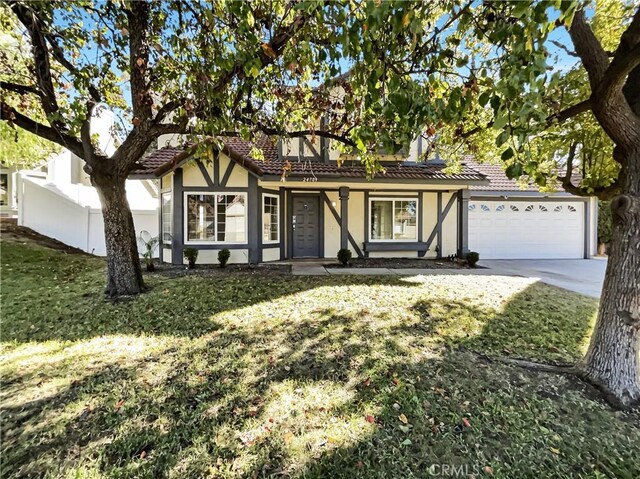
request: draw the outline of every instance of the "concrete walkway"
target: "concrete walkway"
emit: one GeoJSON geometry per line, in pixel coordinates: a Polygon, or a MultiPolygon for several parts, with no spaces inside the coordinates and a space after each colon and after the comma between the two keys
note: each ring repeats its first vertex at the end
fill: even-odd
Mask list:
{"type": "Polygon", "coordinates": [[[596,298],[600,297],[606,266],[606,259],[599,258],[588,260],[486,260],[479,263],[485,268],[473,269],[435,269],[401,268],[397,269],[385,268],[325,268],[325,262],[292,263],[292,275],[387,275],[391,276],[474,275],[518,276],[534,278],[546,283],[596,298]]]}

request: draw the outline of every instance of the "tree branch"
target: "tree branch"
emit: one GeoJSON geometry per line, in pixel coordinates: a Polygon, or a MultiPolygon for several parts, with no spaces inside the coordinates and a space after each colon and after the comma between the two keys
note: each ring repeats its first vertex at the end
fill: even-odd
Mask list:
{"type": "MultiPolygon", "coordinates": [[[[12,10],[29,34],[31,45],[31,50],[34,62],[36,77],[40,91],[42,92],[41,99],[41,103],[44,111],[48,117],[57,113],[59,109],[52,79],[49,51],[43,32],[43,24],[31,8],[17,2],[13,1],[9,3],[12,10]]],[[[59,120],[51,124],[58,129],[64,127],[59,120]]]]}
{"type": "Polygon", "coordinates": [[[581,8],[575,14],[571,25],[569,28],[569,33],[575,48],[577,54],[580,58],[588,74],[592,90],[595,90],[600,82],[601,82],[605,72],[609,66],[609,60],[606,52],[592,31],[586,20],[584,12],[581,8]]]}
{"type": "Polygon", "coordinates": [[[5,102],[0,102],[2,119],[10,124],[13,124],[40,137],[56,143],[70,150],[71,152],[84,159],[84,152],[82,144],[78,139],[70,135],[61,132],[55,128],[41,124],[22,114],[5,102]]]}
{"type": "Polygon", "coordinates": [[[29,94],[34,94],[41,97],[42,93],[35,87],[28,85],[18,84],[10,82],[4,81],[0,81],[0,88],[17,93],[22,95],[29,94]]]}
{"type": "Polygon", "coordinates": [[[562,123],[567,120],[573,117],[590,110],[591,108],[591,99],[589,98],[547,117],[546,122],[548,126],[554,123],[562,123]]]}

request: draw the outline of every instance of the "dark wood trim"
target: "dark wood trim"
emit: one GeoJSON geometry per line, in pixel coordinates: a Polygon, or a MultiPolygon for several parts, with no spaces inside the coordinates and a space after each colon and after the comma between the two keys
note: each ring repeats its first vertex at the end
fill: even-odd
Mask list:
{"type": "Polygon", "coordinates": [[[340,219],[340,248],[344,249],[348,248],[348,214],[349,192],[349,187],[341,187],[339,190],[339,195],[341,208],[340,219]]]}
{"type": "Polygon", "coordinates": [[[280,218],[279,235],[280,259],[286,259],[286,253],[285,246],[286,248],[285,227],[286,225],[285,194],[286,193],[285,189],[280,189],[279,194],[279,214],[280,218]]]}
{"type": "Polygon", "coordinates": [[[229,164],[228,164],[220,183],[220,186],[225,187],[227,184],[231,175],[236,164],[237,163],[230,158],[229,159],[229,164]]]}
{"type": "MultiPolygon", "coordinates": [[[[423,222],[424,214],[424,192],[418,192],[418,216],[417,220],[418,234],[418,239],[417,237],[419,243],[423,242],[423,238],[424,220],[423,222]]],[[[418,256],[423,258],[426,253],[426,250],[418,251],[418,256]]]]}
{"type": "Polygon", "coordinates": [[[443,226],[441,218],[442,218],[442,192],[437,193],[437,218],[438,218],[436,227],[437,231],[437,244],[436,248],[437,258],[442,258],[443,239],[442,236],[442,226],[443,226]]]}
{"type": "Polygon", "coordinates": [[[457,243],[457,254],[459,258],[466,258],[468,251],[469,221],[468,216],[470,192],[469,190],[459,190],[456,195],[457,196],[458,214],[457,243]]]}
{"type": "MultiPolygon", "coordinates": [[[[370,233],[369,229],[370,229],[369,221],[370,223],[370,212],[369,201],[370,197],[369,196],[370,192],[367,190],[365,190],[364,193],[365,210],[364,227],[364,239],[366,243],[369,239],[370,233]]],[[[364,253],[364,257],[369,257],[369,253],[365,249],[364,253]]]]}
{"type": "MultiPolygon", "coordinates": [[[[203,244],[186,244],[185,247],[192,248],[198,250],[214,250],[231,249],[229,250],[245,249],[249,250],[249,245],[245,243],[243,244],[233,244],[219,243],[203,244]]],[[[182,263],[177,264],[183,264],[182,263]]]]}
{"type": "Polygon", "coordinates": [[[259,204],[262,198],[258,184],[258,179],[252,176],[248,176],[249,188],[247,198],[247,210],[248,226],[247,237],[249,248],[249,264],[257,264],[261,262],[262,256],[261,243],[262,237],[260,233],[261,228],[259,224],[261,217],[259,204]]]}
{"type": "MultiPolygon", "coordinates": [[[[213,169],[213,181],[216,187],[220,187],[220,153],[217,149],[215,152],[214,150],[213,169]]],[[[230,161],[234,161],[231,158],[230,159],[230,161]]]]}
{"type": "MultiPolygon", "coordinates": [[[[205,166],[199,158],[196,162],[196,163],[202,175],[208,186],[208,188],[214,188],[214,182],[208,172],[205,166]]],[[[215,169],[214,171],[214,178],[215,176],[215,169]]],[[[214,161],[215,163],[215,158],[214,161]]]]}
{"type": "Polygon", "coordinates": [[[179,265],[183,264],[184,232],[184,216],[185,212],[184,207],[183,171],[181,167],[175,170],[173,177],[173,189],[172,232],[172,242],[171,246],[172,254],[171,262],[175,265],[179,265]]]}
{"type": "MultiPolygon", "coordinates": [[[[335,209],[332,204],[328,196],[324,190],[320,194],[325,203],[334,217],[337,223],[342,227],[342,221],[341,217],[335,209]]],[[[362,251],[355,240],[347,228],[347,237],[348,241],[351,245],[355,251],[359,258],[365,257],[362,251]]]]}
{"type": "MultiPolygon", "coordinates": [[[[304,137],[305,151],[308,148],[312,154],[308,156],[310,156],[313,158],[321,161],[322,159],[321,155],[320,154],[315,147],[311,141],[311,140],[306,137],[304,137]]],[[[303,157],[308,158],[306,155],[303,157]]]]}
{"type": "MultiPolygon", "coordinates": [[[[485,186],[489,185],[489,180],[470,180],[448,179],[431,178],[427,177],[418,179],[377,177],[372,180],[362,177],[347,178],[337,173],[335,176],[318,176],[318,182],[325,182],[329,183],[338,182],[343,183],[347,182],[352,183],[385,183],[408,184],[415,184],[424,185],[425,183],[437,185],[452,185],[485,186]]],[[[270,175],[266,174],[261,177],[261,181],[266,181],[281,182],[281,175],[270,175]]],[[[287,181],[294,182],[304,182],[304,176],[290,176],[287,177],[287,181]]],[[[297,159],[297,157],[289,157],[289,160],[293,158],[297,159]]]]}
{"type": "MultiPolygon", "coordinates": [[[[210,187],[188,186],[183,188],[183,191],[198,193],[213,193],[236,192],[241,192],[245,193],[249,192],[250,188],[246,187],[210,187]]],[[[248,178],[256,178],[250,176],[248,178]]]]}
{"type": "Polygon", "coordinates": [[[425,252],[429,250],[429,245],[424,242],[366,242],[362,244],[366,252],[373,251],[412,251],[425,252]]]}
{"type": "Polygon", "coordinates": [[[442,224],[444,220],[448,214],[453,204],[456,199],[456,195],[452,195],[445,208],[441,213],[441,197],[438,207],[437,221],[426,242],[429,249],[433,241],[438,233],[439,228],[441,231],[442,224]]]}
{"type": "Polygon", "coordinates": [[[293,258],[293,234],[292,223],[293,209],[292,194],[291,190],[286,190],[286,204],[287,208],[286,215],[287,240],[286,244],[287,248],[287,258],[293,258]]]}
{"type": "Polygon", "coordinates": [[[164,247],[163,238],[164,234],[163,229],[163,209],[162,200],[163,194],[167,193],[167,191],[162,191],[161,184],[163,179],[157,179],[158,187],[158,207],[159,215],[158,222],[158,233],[159,231],[158,240],[158,258],[160,263],[164,262],[163,261],[163,251],[164,247]]]}

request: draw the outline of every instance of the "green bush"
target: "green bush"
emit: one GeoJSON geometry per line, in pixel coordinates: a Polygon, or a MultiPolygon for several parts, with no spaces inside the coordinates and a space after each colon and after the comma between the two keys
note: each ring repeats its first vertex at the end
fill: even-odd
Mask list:
{"type": "Polygon", "coordinates": [[[229,249],[223,249],[218,252],[218,260],[221,268],[225,268],[231,254],[229,249]]]}
{"type": "Polygon", "coordinates": [[[598,203],[598,244],[606,244],[610,243],[612,236],[612,222],[610,202],[601,200],[598,203]]]}
{"type": "Polygon", "coordinates": [[[184,249],[183,254],[185,259],[189,260],[188,261],[189,268],[195,268],[196,262],[198,255],[198,250],[194,248],[188,247],[184,249]]]}
{"type": "Polygon", "coordinates": [[[479,253],[477,252],[471,251],[467,253],[466,260],[469,266],[474,268],[476,264],[479,260],[479,253]]]}
{"type": "Polygon", "coordinates": [[[340,262],[341,264],[346,266],[350,261],[352,258],[352,254],[350,250],[345,248],[339,250],[337,254],[337,258],[340,262]]]}

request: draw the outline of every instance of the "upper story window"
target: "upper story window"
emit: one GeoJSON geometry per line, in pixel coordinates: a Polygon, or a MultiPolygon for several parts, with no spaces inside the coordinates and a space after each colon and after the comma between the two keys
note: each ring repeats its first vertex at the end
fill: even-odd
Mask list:
{"type": "Polygon", "coordinates": [[[370,199],[370,240],[375,241],[417,241],[417,199],[409,198],[395,198],[393,199],[370,199]]]}
{"type": "Polygon", "coordinates": [[[185,200],[186,207],[185,215],[187,243],[198,243],[202,242],[211,243],[245,243],[247,239],[246,193],[203,193],[195,194],[185,193],[185,200]]]}
{"type": "Polygon", "coordinates": [[[279,241],[279,198],[277,195],[267,194],[263,194],[263,219],[262,223],[263,231],[263,243],[275,243],[279,241]]]}

